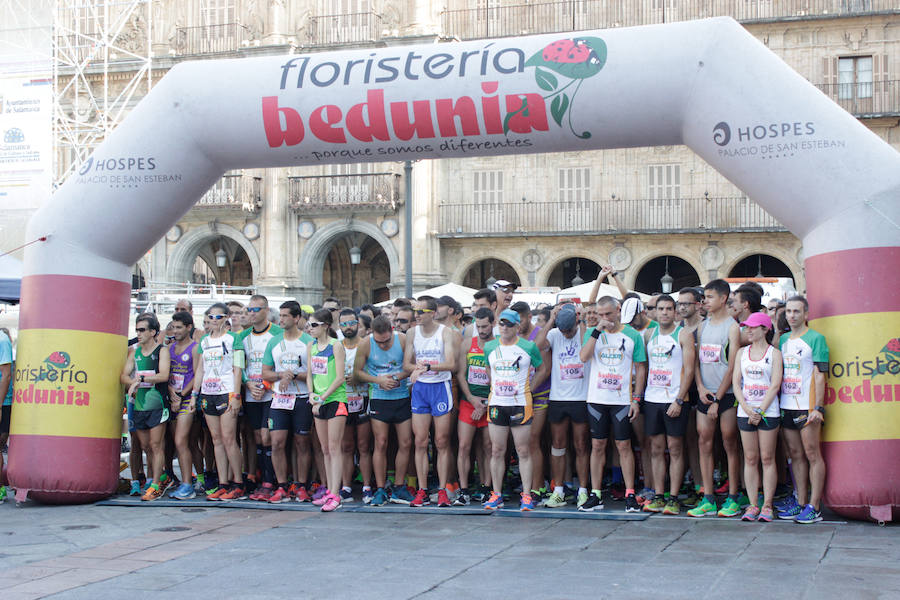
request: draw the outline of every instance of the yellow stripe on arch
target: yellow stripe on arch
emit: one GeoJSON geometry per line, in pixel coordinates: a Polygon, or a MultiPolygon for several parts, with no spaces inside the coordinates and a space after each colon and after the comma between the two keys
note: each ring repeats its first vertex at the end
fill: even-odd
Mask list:
{"type": "Polygon", "coordinates": [[[105,438],[113,439],[121,436],[123,392],[119,379],[126,358],[127,340],[125,336],[95,332],[55,329],[26,329],[20,331],[13,383],[14,388],[13,415],[10,434],[105,438]]]}

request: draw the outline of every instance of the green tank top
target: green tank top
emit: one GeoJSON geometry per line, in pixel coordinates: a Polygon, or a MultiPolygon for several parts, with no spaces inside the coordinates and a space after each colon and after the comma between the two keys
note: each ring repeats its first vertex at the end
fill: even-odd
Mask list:
{"type": "MultiPolygon", "coordinates": [[[[168,396],[168,386],[166,381],[153,385],[147,384],[147,387],[138,387],[135,393],[134,410],[139,411],[150,411],[164,408],[164,401],[168,396]]],[[[163,346],[159,345],[148,355],[144,355],[139,344],[135,349],[135,359],[136,377],[143,375],[148,377],[158,373],[160,356],[163,346]]]]}
{"type": "MultiPolygon", "coordinates": [[[[312,374],[313,384],[313,393],[320,395],[328,389],[338,376],[334,352],[335,345],[342,343],[337,340],[331,340],[328,346],[324,349],[320,350],[316,341],[311,343],[311,359],[309,367],[312,374]]],[[[346,385],[344,381],[336,390],[324,400],[323,404],[334,402],[346,402],[346,385]]],[[[341,376],[343,380],[343,372],[341,376]]]]}

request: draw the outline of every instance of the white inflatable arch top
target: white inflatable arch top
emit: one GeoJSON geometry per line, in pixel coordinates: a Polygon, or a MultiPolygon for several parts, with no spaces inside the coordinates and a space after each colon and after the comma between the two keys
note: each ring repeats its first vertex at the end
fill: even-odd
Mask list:
{"type": "MultiPolygon", "coordinates": [[[[886,285],[899,269],[900,154],[830,100],[730,18],[719,18],[675,24],[479,41],[244,59],[189,62],[175,66],[29,223],[29,239],[49,234],[49,242],[28,247],[20,356],[36,365],[46,360],[85,373],[70,391],[89,395],[89,404],[37,402],[47,380],[21,382],[35,387],[31,399],[16,400],[10,475],[20,487],[48,500],[75,501],[109,493],[116,480],[104,464],[66,471],[70,482],[42,462],[48,449],[58,456],[88,449],[92,456],[115,455],[120,398],[116,357],[124,353],[130,268],[227,169],[686,144],[803,240],[814,324],[829,337],[833,357],[879,351],[892,338],[879,331],[874,342],[867,335],[876,322],[900,334],[900,306],[886,285]]],[[[831,405],[825,437],[830,460],[828,500],[849,514],[872,517],[900,504],[898,463],[877,458],[888,447],[896,457],[900,426],[893,402],[854,402],[855,387],[864,383],[858,371],[847,380],[833,372],[825,399],[831,405]],[[841,398],[845,386],[852,401],[841,398]]],[[[869,380],[869,396],[899,380],[888,371],[869,380]]]]}

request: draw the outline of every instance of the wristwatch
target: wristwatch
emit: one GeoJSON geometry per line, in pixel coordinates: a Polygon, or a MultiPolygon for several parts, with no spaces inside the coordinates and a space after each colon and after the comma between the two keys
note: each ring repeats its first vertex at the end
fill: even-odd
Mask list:
{"type": "Polygon", "coordinates": [[[144,375],[140,375],[140,383],[145,383],[145,377],[144,375]]]}
{"type": "Polygon", "coordinates": [[[684,403],[684,401],[680,398],[676,398],[675,401],[677,405],[682,406],[684,403]]]}
{"type": "Polygon", "coordinates": [[[815,405],[814,410],[819,411],[824,417],[825,413],[825,407],[823,406],[816,406],[815,405]]]}

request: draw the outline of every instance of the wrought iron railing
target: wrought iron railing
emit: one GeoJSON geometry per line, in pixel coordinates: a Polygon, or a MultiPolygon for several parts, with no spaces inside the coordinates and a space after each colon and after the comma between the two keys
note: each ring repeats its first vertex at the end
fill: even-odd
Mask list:
{"type": "Polygon", "coordinates": [[[441,13],[443,33],[448,36],[469,39],[499,37],[535,33],[544,33],[675,22],[718,16],[730,16],[743,23],[787,19],[791,20],[826,17],[864,15],[883,13],[900,13],[900,3],[896,0],[620,0],[572,0],[556,2],[537,2],[503,5],[499,2],[487,0],[481,8],[446,10],[441,13]]]}
{"type": "Polygon", "coordinates": [[[785,227],[755,203],[744,197],[660,199],[658,200],[637,199],[631,200],[609,200],[574,202],[533,202],[470,204],[440,204],[439,209],[439,236],[444,237],[494,236],[524,233],[545,235],[635,233],[694,233],[719,232],[786,231],[785,227]]]}
{"type": "Polygon", "coordinates": [[[251,212],[257,211],[262,205],[261,191],[262,187],[262,178],[238,173],[234,174],[226,174],[209,189],[196,203],[196,207],[232,207],[251,212]]]}
{"type": "Polygon", "coordinates": [[[299,212],[355,210],[395,211],[401,203],[399,173],[380,173],[345,175],[300,176],[289,178],[289,202],[292,209],[299,212]]]}
{"type": "Polygon", "coordinates": [[[820,84],[816,86],[843,108],[855,116],[867,116],[896,115],[900,114],[900,81],[896,80],[883,81],[829,84],[820,84]]]}
{"type": "Polygon", "coordinates": [[[174,45],[176,53],[180,55],[188,55],[214,53],[232,52],[245,46],[249,39],[249,29],[239,23],[228,23],[227,24],[185,27],[178,28],[174,45]]]}
{"type": "Polygon", "coordinates": [[[326,15],[318,15],[309,17],[306,33],[307,37],[306,43],[311,46],[360,43],[379,40],[381,36],[381,30],[382,20],[379,14],[372,12],[355,13],[326,15]]]}

